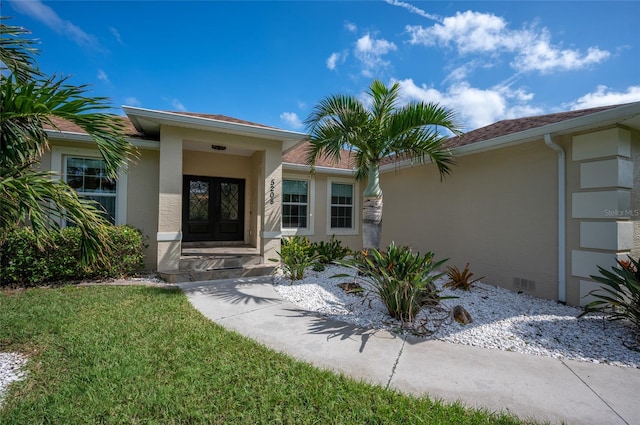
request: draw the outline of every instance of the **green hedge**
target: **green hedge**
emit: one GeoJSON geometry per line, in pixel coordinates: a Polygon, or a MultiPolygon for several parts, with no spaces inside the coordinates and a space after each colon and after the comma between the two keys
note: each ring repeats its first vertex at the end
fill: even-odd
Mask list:
{"type": "Polygon", "coordinates": [[[31,286],[40,284],[82,280],[87,279],[115,278],[134,273],[143,268],[144,248],[143,237],[140,231],[129,226],[110,226],[108,232],[116,250],[109,255],[109,259],[89,266],[80,263],[80,244],[81,234],[78,228],[68,227],[55,234],[51,246],[41,251],[37,246],[31,228],[24,228],[13,231],[0,249],[0,286],[31,286]]]}

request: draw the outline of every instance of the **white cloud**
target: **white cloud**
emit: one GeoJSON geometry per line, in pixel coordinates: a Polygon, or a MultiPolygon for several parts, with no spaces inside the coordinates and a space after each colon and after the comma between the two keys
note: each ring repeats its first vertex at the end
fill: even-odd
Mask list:
{"type": "Polygon", "coordinates": [[[331,70],[335,70],[337,61],[340,59],[340,54],[335,52],[330,55],[326,62],[327,68],[331,70]]]}
{"type": "Polygon", "coordinates": [[[305,126],[295,112],[284,112],[280,115],[280,119],[292,128],[297,129],[301,129],[305,126]]]}
{"type": "Polygon", "coordinates": [[[442,22],[429,27],[417,26],[407,26],[406,30],[410,36],[409,43],[430,46],[454,46],[461,55],[476,53],[495,55],[506,52],[516,56],[510,65],[519,71],[537,71],[545,73],[555,70],[570,70],[581,69],[592,64],[600,63],[612,55],[608,51],[589,46],[586,53],[571,49],[565,49],[553,44],[548,29],[538,29],[534,27],[519,29],[510,29],[507,20],[492,14],[467,11],[443,19],[442,22]]]}
{"type": "Polygon", "coordinates": [[[396,0],[386,0],[387,3],[391,5],[400,7],[404,8],[410,12],[414,13],[431,20],[440,21],[442,18],[437,15],[430,14],[419,8],[408,3],[396,0]]]}
{"type": "Polygon", "coordinates": [[[345,21],[344,26],[349,32],[355,32],[357,31],[357,27],[355,24],[348,21],[345,21]]]}
{"type": "Polygon", "coordinates": [[[109,29],[111,33],[117,41],[119,44],[124,45],[124,43],[118,30],[114,27],[110,27],[109,29]]]}
{"type": "Polygon", "coordinates": [[[412,101],[434,102],[452,109],[457,112],[466,132],[490,124],[500,120],[540,114],[544,112],[541,108],[530,106],[527,102],[533,98],[533,94],[527,92],[521,88],[513,89],[506,85],[500,85],[487,89],[474,88],[467,82],[463,81],[452,84],[444,92],[425,85],[418,85],[411,79],[397,80],[400,84],[400,101],[404,103],[412,101]]]}
{"type": "Polygon", "coordinates": [[[369,33],[356,40],[355,55],[360,61],[364,67],[362,71],[363,75],[370,77],[372,76],[372,70],[379,67],[388,65],[389,63],[381,58],[388,53],[397,50],[397,46],[392,42],[382,39],[374,39],[369,33]]]}
{"type": "Polygon", "coordinates": [[[640,86],[630,86],[623,92],[619,92],[611,91],[606,85],[599,85],[594,92],[589,93],[572,102],[568,105],[572,110],[585,109],[595,107],[612,105],[636,102],[640,101],[640,86]]]}
{"type": "Polygon", "coordinates": [[[80,28],[69,21],[63,19],[50,7],[44,4],[39,0],[24,1],[10,0],[13,8],[20,13],[25,14],[41,22],[56,32],[65,35],[81,46],[95,48],[99,48],[99,44],[95,37],[85,32],[80,28]]]}
{"type": "Polygon", "coordinates": [[[185,106],[183,105],[181,101],[176,98],[174,98],[170,100],[172,107],[181,112],[186,112],[187,110],[185,106]]]}
{"type": "Polygon", "coordinates": [[[332,53],[326,61],[326,65],[328,69],[332,70],[336,70],[338,65],[345,63],[345,62],[349,56],[349,50],[344,50],[341,52],[336,52],[332,53]]]}
{"type": "Polygon", "coordinates": [[[140,106],[143,104],[135,97],[126,97],[124,100],[125,104],[129,106],[140,106]]]}
{"type": "Polygon", "coordinates": [[[307,104],[303,101],[298,101],[297,104],[298,104],[298,108],[303,110],[307,108],[307,104]]]}
{"type": "Polygon", "coordinates": [[[578,50],[562,50],[554,48],[545,40],[541,39],[535,43],[524,47],[521,53],[514,60],[512,64],[516,69],[525,71],[534,70],[547,73],[556,69],[563,70],[572,70],[584,68],[592,64],[596,64],[602,62],[610,57],[610,52],[601,50],[597,48],[589,48],[584,56],[578,50]]]}
{"type": "Polygon", "coordinates": [[[98,79],[107,83],[110,83],[109,77],[108,76],[104,70],[100,69],[99,68],[97,75],[97,77],[98,79]]]}

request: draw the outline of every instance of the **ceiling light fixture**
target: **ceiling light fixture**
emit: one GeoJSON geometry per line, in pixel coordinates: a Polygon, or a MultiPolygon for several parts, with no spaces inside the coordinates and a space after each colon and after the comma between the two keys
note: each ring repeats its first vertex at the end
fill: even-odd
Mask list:
{"type": "Polygon", "coordinates": [[[218,145],[211,145],[211,148],[214,150],[222,151],[226,150],[226,146],[218,145]]]}

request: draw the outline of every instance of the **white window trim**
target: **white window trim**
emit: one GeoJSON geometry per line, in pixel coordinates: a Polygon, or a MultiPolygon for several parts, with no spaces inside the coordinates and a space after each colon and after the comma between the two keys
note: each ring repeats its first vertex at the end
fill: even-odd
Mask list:
{"type": "MultiPolygon", "coordinates": [[[[51,169],[58,174],[61,179],[64,179],[66,171],[65,166],[65,157],[70,156],[74,156],[101,159],[101,155],[97,150],[93,149],[69,147],[53,146],[51,152],[51,169]]],[[[116,189],[116,211],[115,224],[118,225],[126,224],[127,200],[127,173],[120,171],[119,170],[116,189]]],[[[64,227],[66,225],[64,220],[61,220],[60,225],[64,227]]]]}
{"type": "Polygon", "coordinates": [[[360,210],[359,207],[359,186],[358,182],[352,179],[329,177],[327,180],[327,221],[326,223],[327,235],[359,235],[359,230],[360,210]],[[331,189],[332,183],[336,183],[349,184],[353,186],[353,211],[352,228],[331,228],[331,189]]]}
{"type": "MultiPolygon", "coordinates": [[[[284,173],[282,179],[283,180],[304,180],[308,181],[308,188],[309,192],[307,210],[308,217],[307,218],[307,228],[289,228],[281,227],[282,236],[293,236],[297,235],[306,236],[310,236],[314,235],[314,226],[315,196],[315,179],[310,176],[306,176],[284,173]]],[[[282,207],[280,212],[282,215],[282,207]]]]}

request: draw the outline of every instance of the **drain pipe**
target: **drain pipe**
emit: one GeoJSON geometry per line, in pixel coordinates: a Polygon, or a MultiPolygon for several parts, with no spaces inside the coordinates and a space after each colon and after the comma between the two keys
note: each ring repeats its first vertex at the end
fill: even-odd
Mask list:
{"type": "Polygon", "coordinates": [[[566,170],[565,159],[566,155],[564,149],[553,141],[550,133],[545,133],[544,138],[545,144],[552,149],[558,154],[558,301],[561,303],[566,303],[566,197],[565,193],[566,189],[566,170]]]}

